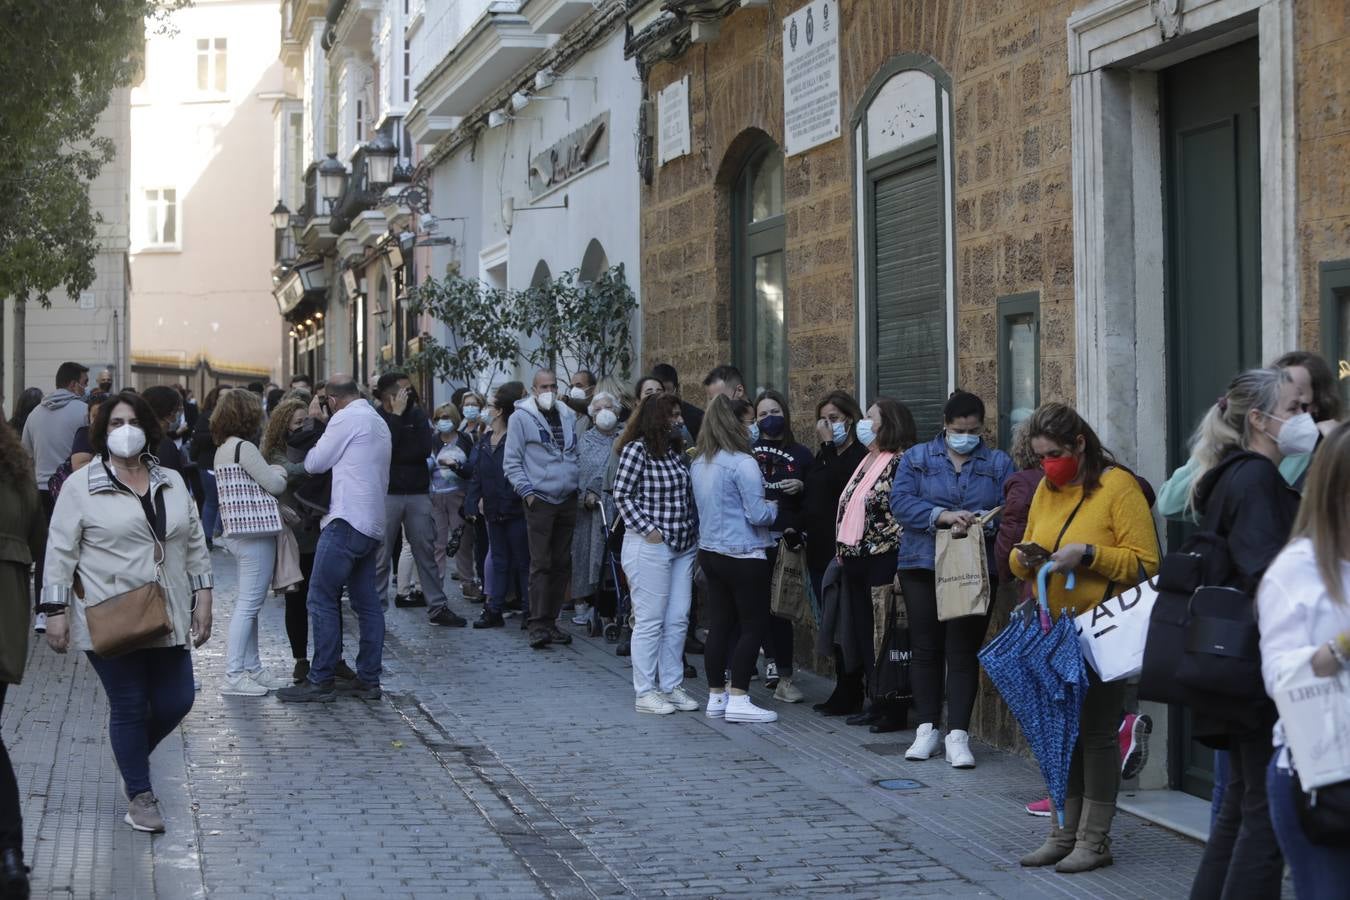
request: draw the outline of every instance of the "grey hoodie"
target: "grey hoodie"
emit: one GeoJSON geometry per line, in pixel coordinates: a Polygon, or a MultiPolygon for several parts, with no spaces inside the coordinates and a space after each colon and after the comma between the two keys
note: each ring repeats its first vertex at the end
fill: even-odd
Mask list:
{"type": "Polygon", "coordinates": [[[579,489],[579,457],[576,432],[576,417],[574,412],[561,402],[555,404],[554,408],[560,414],[565,447],[558,448],[550,425],[538,408],[535,398],[531,396],[517,402],[508,424],[503,463],[504,475],[521,498],[536,496],[552,504],[562,503],[579,489]]]}
{"type": "Polygon", "coordinates": [[[79,428],[88,424],[88,406],[84,399],[65,389],[58,389],[45,398],[32,412],[26,422],[21,440],[24,447],[33,458],[36,478],[39,489],[46,492],[48,482],[59,466],[70,456],[74,437],[79,428]]]}

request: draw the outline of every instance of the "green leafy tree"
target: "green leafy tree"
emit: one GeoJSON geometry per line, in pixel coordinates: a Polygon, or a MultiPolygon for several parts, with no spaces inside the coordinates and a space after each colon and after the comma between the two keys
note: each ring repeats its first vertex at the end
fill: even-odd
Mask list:
{"type": "Polygon", "coordinates": [[[112,141],[95,135],[97,124],[115,88],[128,86],[140,67],[146,31],[167,31],[170,12],[187,4],[187,0],[138,0],[131,2],[68,0],[55,5],[45,0],[0,0],[0,14],[7,51],[0,56],[0,141],[8,160],[0,179],[0,296],[12,296],[22,303],[34,299],[47,306],[52,293],[62,288],[73,299],[93,282],[100,220],[92,211],[86,186],[115,155],[112,141]]]}
{"type": "Polygon", "coordinates": [[[602,273],[594,282],[580,280],[579,270],[571,270],[518,293],[515,299],[516,319],[522,333],[538,342],[533,349],[521,351],[522,357],[537,367],[558,367],[569,377],[577,370],[590,370],[598,379],[613,374],[626,379],[630,376],[633,353],[631,334],[632,319],[638,301],[626,281],[623,264],[619,264],[602,273]]]}
{"type": "Polygon", "coordinates": [[[409,369],[455,385],[478,386],[490,392],[495,372],[515,361],[518,347],[515,328],[511,320],[512,304],[508,292],[450,272],[442,279],[429,278],[410,292],[411,311],[427,315],[447,326],[445,343],[427,335],[422,336],[421,349],[408,360],[409,369]]]}

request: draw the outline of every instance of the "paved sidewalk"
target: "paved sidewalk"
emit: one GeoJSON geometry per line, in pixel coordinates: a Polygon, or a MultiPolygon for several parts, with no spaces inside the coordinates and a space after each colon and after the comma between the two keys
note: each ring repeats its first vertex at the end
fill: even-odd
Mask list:
{"type": "MultiPolygon", "coordinates": [[[[196,660],[204,686],[185,724],[154,755],[154,779],[170,825],[168,834],[150,839],[120,824],[124,806],[106,737],[104,694],[86,661],[35,647],[25,684],[9,693],[3,725],[25,797],[26,851],[34,868],[35,897],[537,897],[784,895],[1170,898],[1186,894],[1201,845],[1123,813],[1116,822],[1114,867],[1074,878],[1017,866],[1016,858],[1039,841],[1048,823],[1022,813],[1021,804],[1044,793],[1032,764],[977,745],[978,769],[958,773],[938,759],[911,764],[900,756],[911,734],[877,736],[813,714],[808,705],[829,691],[825,681],[803,673],[806,704],[772,704],[783,716],[772,726],[738,726],[692,714],[658,717],[634,713],[629,668],[604,641],[579,638],[570,647],[531,652],[516,627],[485,632],[429,626],[420,610],[389,610],[384,700],[292,706],[267,698],[223,698],[218,693],[234,580],[233,559],[217,551],[217,633],[196,660]],[[887,792],[875,783],[886,778],[912,779],[913,789],[887,792]]],[[[290,670],[280,602],[271,600],[263,614],[263,655],[276,675],[290,670]]]]}

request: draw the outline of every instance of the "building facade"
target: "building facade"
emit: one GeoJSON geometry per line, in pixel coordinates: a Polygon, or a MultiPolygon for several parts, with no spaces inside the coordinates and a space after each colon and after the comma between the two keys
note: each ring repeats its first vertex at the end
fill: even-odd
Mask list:
{"type": "MultiPolygon", "coordinates": [[[[1089,2],[822,0],[791,3],[630,2],[628,52],[639,63],[645,102],[656,104],[655,148],[642,159],[643,357],[695,373],[732,360],[756,386],[786,389],[797,422],[813,422],[814,403],[830,389],[846,388],[865,398],[894,395],[914,410],[923,438],[937,433],[943,399],[958,386],[986,399],[992,436],[1006,444],[1012,425],[1045,399],[1074,402],[1119,457],[1158,485],[1185,457],[1189,432],[1235,372],[1300,347],[1322,351],[1350,385],[1350,198],[1344,172],[1350,137],[1350,70],[1334,63],[1350,49],[1350,17],[1340,0],[1093,0],[1089,2]]],[[[1209,754],[1189,740],[1180,710],[1154,709],[1167,749],[1144,774],[1144,785],[1207,793],[1209,754]]],[[[1011,740],[986,690],[985,735],[1011,740]]]]}
{"type": "Polygon", "coordinates": [[[271,206],[272,106],[282,95],[281,67],[278,61],[278,8],[274,0],[204,0],[175,13],[171,32],[147,35],[144,77],[132,90],[132,226],[130,230],[133,316],[131,350],[136,385],[179,381],[202,393],[217,383],[267,382],[280,376],[277,315],[268,275],[274,246],[261,226],[271,206]]]}
{"type": "Polygon", "coordinates": [[[116,154],[89,186],[91,212],[102,217],[97,233],[100,247],[94,261],[96,280],[74,300],[61,289],[52,294],[49,308],[34,301],[20,305],[12,298],[5,298],[0,313],[0,358],[3,362],[2,395],[6,412],[12,414],[16,400],[26,387],[35,386],[48,393],[55,389],[56,369],[65,361],[77,361],[91,368],[91,382],[104,368],[112,371],[117,388],[130,384],[128,293],[130,286],[128,258],[130,211],[130,89],[114,89],[107,107],[99,119],[96,134],[112,139],[116,154]]]}

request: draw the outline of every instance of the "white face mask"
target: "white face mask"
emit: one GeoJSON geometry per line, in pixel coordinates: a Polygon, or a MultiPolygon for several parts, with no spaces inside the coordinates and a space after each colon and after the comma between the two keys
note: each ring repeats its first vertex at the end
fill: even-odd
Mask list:
{"type": "Polygon", "coordinates": [[[123,458],[133,458],[140,454],[146,444],[146,436],[144,431],[136,425],[124,424],[114,429],[107,434],[107,447],[113,455],[123,458]]]}
{"type": "Polygon", "coordinates": [[[570,399],[579,401],[587,399],[586,389],[579,386],[572,386],[569,391],[568,395],[570,399]]]}
{"type": "Polygon", "coordinates": [[[556,397],[555,393],[550,391],[542,392],[537,395],[537,404],[540,410],[547,412],[553,408],[556,397]]]}
{"type": "Polygon", "coordinates": [[[1282,422],[1282,426],[1276,438],[1277,447],[1284,456],[1291,456],[1310,453],[1316,448],[1320,433],[1310,413],[1298,413],[1286,420],[1272,415],[1269,418],[1282,422]]]}
{"type": "Polygon", "coordinates": [[[606,408],[597,412],[595,416],[595,422],[597,427],[602,431],[608,432],[614,428],[618,421],[616,413],[612,409],[606,408]]]}

